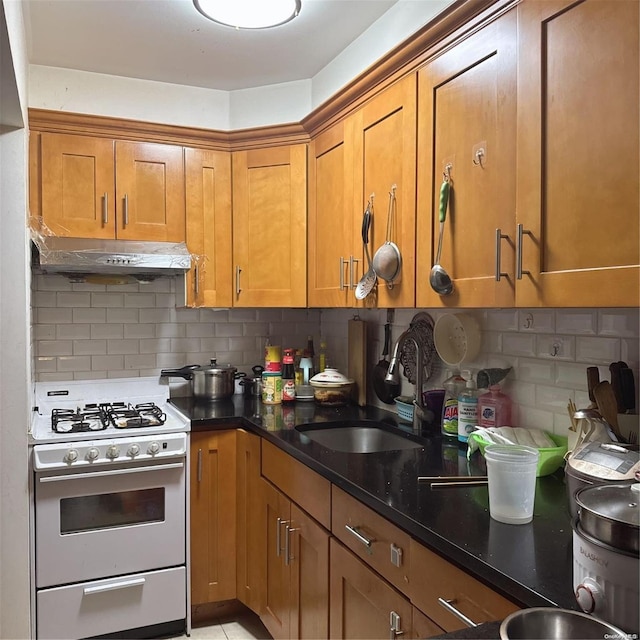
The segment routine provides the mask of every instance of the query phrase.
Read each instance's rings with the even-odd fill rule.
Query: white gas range
[[[125,632],[144,637],[188,629],[187,513],[188,419],[169,403],[169,385],[158,377],[36,383],[34,391],[34,411],[30,434],[33,481],[33,545],[35,556],[34,590],[36,606],[35,625],[37,638],[82,638]]]

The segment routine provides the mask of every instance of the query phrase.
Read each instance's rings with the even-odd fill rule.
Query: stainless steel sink
[[[375,426],[347,426],[341,427],[319,426],[300,426],[296,428],[302,435],[319,444],[334,451],[353,453],[370,453],[421,448],[423,445],[401,434],[397,434]]]

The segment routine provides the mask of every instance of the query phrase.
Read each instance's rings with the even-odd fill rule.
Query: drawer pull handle
[[[103,196],[103,200],[102,221],[103,225],[107,225],[108,223],[108,194],[106,191]]]
[[[144,585],[145,583],[145,578],[137,578],[129,580],[89,587],[85,587],[83,590],[83,595],[89,595],[127,588]]]
[[[530,275],[530,271],[526,270],[523,270],[523,235],[533,236],[532,231],[524,229],[522,224],[520,222],[517,226],[516,257],[516,279],[521,281],[523,274]]]
[[[340,260],[340,270],[339,287],[340,291],[344,291],[346,287],[345,285],[344,276],[344,269],[347,262],[341,255]]]
[[[371,538],[368,538],[364,535],[355,527],[349,525],[345,525],[346,530],[358,539],[362,543],[367,547],[370,548],[375,539]]]
[[[280,557],[282,553],[281,538],[281,529],[282,525],[286,525],[290,522],[288,520],[284,520],[278,516],[276,523],[277,528],[276,529],[276,553],[277,557]]]
[[[289,525],[286,525],[285,530],[285,565],[288,566],[291,564],[291,561],[295,560],[295,557],[291,555],[291,534],[299,530],[300,529],[290,527]]]
[[[510,238],[507,234],[503,234],[500,228],[496,228],[495,247],[495,279],[498,283],[502,277],[508,277],[509,273],[501,271],[501,240]]]
[[[438,599],[438,603],[449,612],[460,620],[469,627],[473,628],[479,625],[473,621],[468,617],[457,609],[453,604],[456,600],[446,600],[440,597]]]

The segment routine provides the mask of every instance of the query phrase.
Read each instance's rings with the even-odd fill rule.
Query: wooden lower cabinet
[[[431,619],[414,606],[412,609],[412,632],[411,637],[417,640],[423,640],[430,637],[440,635],[445,633],[443,629],[432,621]]]
[[[191,604],[195,605],[232,599],[236,597],[236,429],[191,433],[190,508],[191,596]]]
[[[329,533],[269,482],[263,479],[261,488],[263,499],[262,515],[264,522],[264,542],[266,546],[266,556],[263,561],[264,581],[266,589],[264,605],[260,613],[264,624],[275,639],[286,638],[328,638],[329,584]]]
[[[356,640],[388,639],[410,634],[411,627],[412,609],[410,601],[396,590],[352,553],[332,537],[330,547],[330,638]]]

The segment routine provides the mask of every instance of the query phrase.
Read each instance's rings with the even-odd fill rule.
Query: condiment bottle
[[[287,403],[294,402],[296,398],[295,383],[296,385],[295,375],[294,349],[284,349],[282,373],[282,399],[283,403]]]

